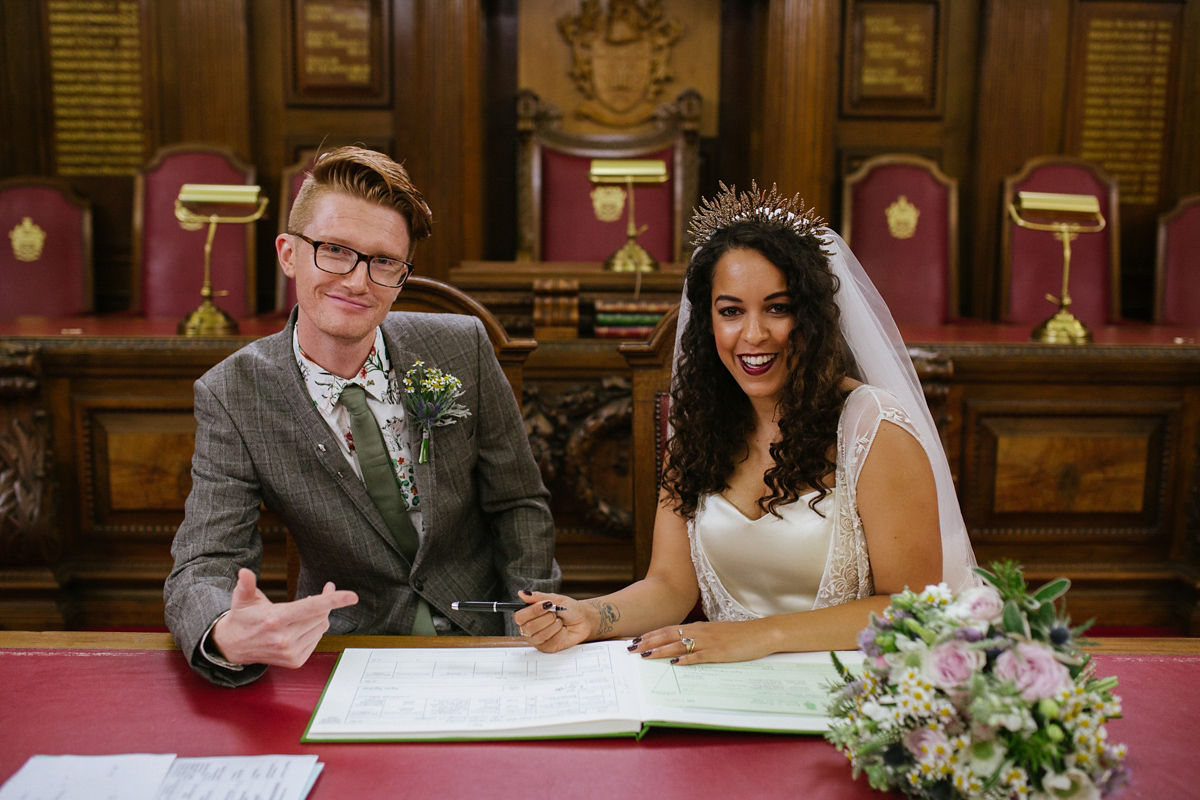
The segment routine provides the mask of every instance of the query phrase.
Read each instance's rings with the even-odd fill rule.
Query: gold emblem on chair
[[[570,75],[585,99],[576,110],[577,116],[615,127],[625,127],[639,124],[654,118],[656,100],[666,82],[672,78],[669,67],[670,48],[681,36],[684,27],[677,21],[665,19],[661,0],[611,0],[606,14],[598,0],[582,0],[579,15],[562,17],[558,21],[559,31],[572,48],[573,63]]]
[[[901,196],[885,209],[889,232],[894,238],[901,239],[911,238],[915,233],[920,212],[914,205],[909,202],[905,196]]]
[[[17,225],[9,232],[9,236],[14,256],[21,261],[31,262],[38,260],[41,256],[47,233],[32,221],[31,217],[24,217],[21,223]]]
[[[620,219],[624,209],[626,190],[619,186],[597,186],[590,193],[596,218],[601,221],[612,222]]]

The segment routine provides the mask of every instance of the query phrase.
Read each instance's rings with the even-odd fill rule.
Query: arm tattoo
[[[588,603],[598,610],[600,619],[600,623],[597,635],[602,636],[611,633],[614,627],[614,623],[620,619],[620,612],[618,608],[610,602],[597,600],[589,600]]]

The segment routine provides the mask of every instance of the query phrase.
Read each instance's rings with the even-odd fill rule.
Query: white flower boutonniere
[[[418,459],[419,463],[426,463],[429,458],[429,441],[432,427],[453,425],[458,419],[469,416],[471,412],[465,406],[453,402],[463,394],[462,384],[459,379],[436,368],[426,368],[423,361],[417,360],[407,372],[403,380],[408,408],[413,415],[414,421],[421,434],[421,441]]]

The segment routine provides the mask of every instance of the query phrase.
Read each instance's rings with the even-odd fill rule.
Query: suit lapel
[[[293,309],[288,325],[279,337],[271,342],[268,351],[268,360],[280,373],[280,379],[272,384],[278,388],[280,400],[274,407],[286,410],[287,418],[297,423],[310,442],[321,464],[334,484],[348,496],[373,529],[407,565],[408,560],[400,550],[380,512],[368,495],[365,487],[345,458],[332,430],[313,403],[297,364],[292,344],[297,312]],[[348,525],[350,533],[356,526]]]
[[[430,437],[430,460],[422,464],[419,457],[421,434],[408,409],[406,400],[402,398],[405,405],[405,418],[411,456],[414,460],[414,473],[419,496],[423,527],[427,535],[422,540],[423,545],[429,538],[429,534],[436,530],[438,520],[436,511],[433,460],[434,437]],[[402,379],[416,360],[423,360],[429,365],[429,355],[418,352],[421,346],[419,339],[412,327],[398,314],[391,314],[382,325],[384,338],[392,368],[396,373],[398,379]]]

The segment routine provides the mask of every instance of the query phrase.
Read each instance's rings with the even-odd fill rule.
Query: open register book
[[[626,641],[581,644],[557,654],[543,654],[530,647],[407,649],[348,649],[341,655],[303,737],[304,742],[554,738],[617,736],[640,737],[651,726],[665,726],[814,734],[827,729],[828,688],[838,678],[828,653],[780,654],[744,663],[672,666],[667,659],[644,659],[628,652]],[[861,654],[851,651],[838,656],[847,666],[861,663]]]

